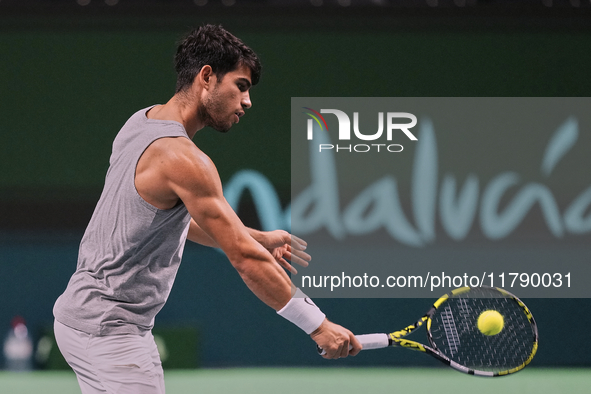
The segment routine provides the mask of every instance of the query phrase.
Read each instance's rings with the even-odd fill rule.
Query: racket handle
[[[362,350],[368,350],[375,349],[384,348],[389,346],[389,339],[388,334],[382,333],[380,334],[369,334],[357,335],[355,336],[359,341],[362,345]],[[317,345],[318,354],[323,355],[327,353]],[[353,346],[349,346],[349,350],[351,350]]]

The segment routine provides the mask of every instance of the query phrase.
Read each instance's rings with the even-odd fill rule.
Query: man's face
[[[223,76],[222,80],[216,79],[215,84],[209,94],[203,101],[199,110],[201,117],[205,120],[205,124],[221,132],[227,132],[234,123],[238,123],[240,118],[245,114],[244,110],[252,106],[250,99],[249,92],[251,85],[251,71],[247,66],[241,65],[236,70],[229,72]]]

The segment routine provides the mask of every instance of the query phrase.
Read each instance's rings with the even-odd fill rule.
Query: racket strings
[[[457,353],[461,343],[453,314],[450,307],[446,306],[441,314],[441,319],[443,326],[443,330],[444,330],[450,355],[453,356]]]
[[[492,289],[473,288],[470,292],[449,298],[433,315],[430,333],[431,344],[453,361],[471,369],[492,372],[504,371],[519,367],[525,364],[535,350],[536,338],[536,331],[525,310],[516,299]],[[496,310],[504,317],[504,326],[500,333],[488,336],[483,334],[478,328],[478,318],[485,310]]]

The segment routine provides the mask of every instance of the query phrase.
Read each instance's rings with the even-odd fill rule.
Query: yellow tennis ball
[[[484,335],[491,336],[499,334],[502,330],[504,326],[504,319],[502,315],[498,312],[494,310],[486,310],[480,314],[477,323],[478,328]]]

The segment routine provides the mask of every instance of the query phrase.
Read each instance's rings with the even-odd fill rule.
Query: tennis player
[[[156,105],[140,110],[129,119],[115,138],[103,192],[81,242],[76,270],[54,308],[56,338],[61,352],[76,374],[83,393],[113,393],[162,394],[165,390],[160,358],[151,332],[155,316],[166,302],[179,266],[186,239],[205,245],[221,248],[246,284],[261,300],[307,333],[326,353],[325,358],[337,358],[357,354],[362,347],[350,331],[329,321],[316,305],[292,284],[285,270],[295,271],[287,260],[306,266],[311,257],[305,252],[306,243],[284,231],[261,232],[245,227],[224,198],[220,179],[214,162],[191,141],[198,130],[208,126],[225,133],[251,108],[249,89],[259,81],[261,67],[257,55],[237,38],[219,26],[207,25],[190,32],[178,47],[174,62],[178,76],[175,95],[164,105]]]

